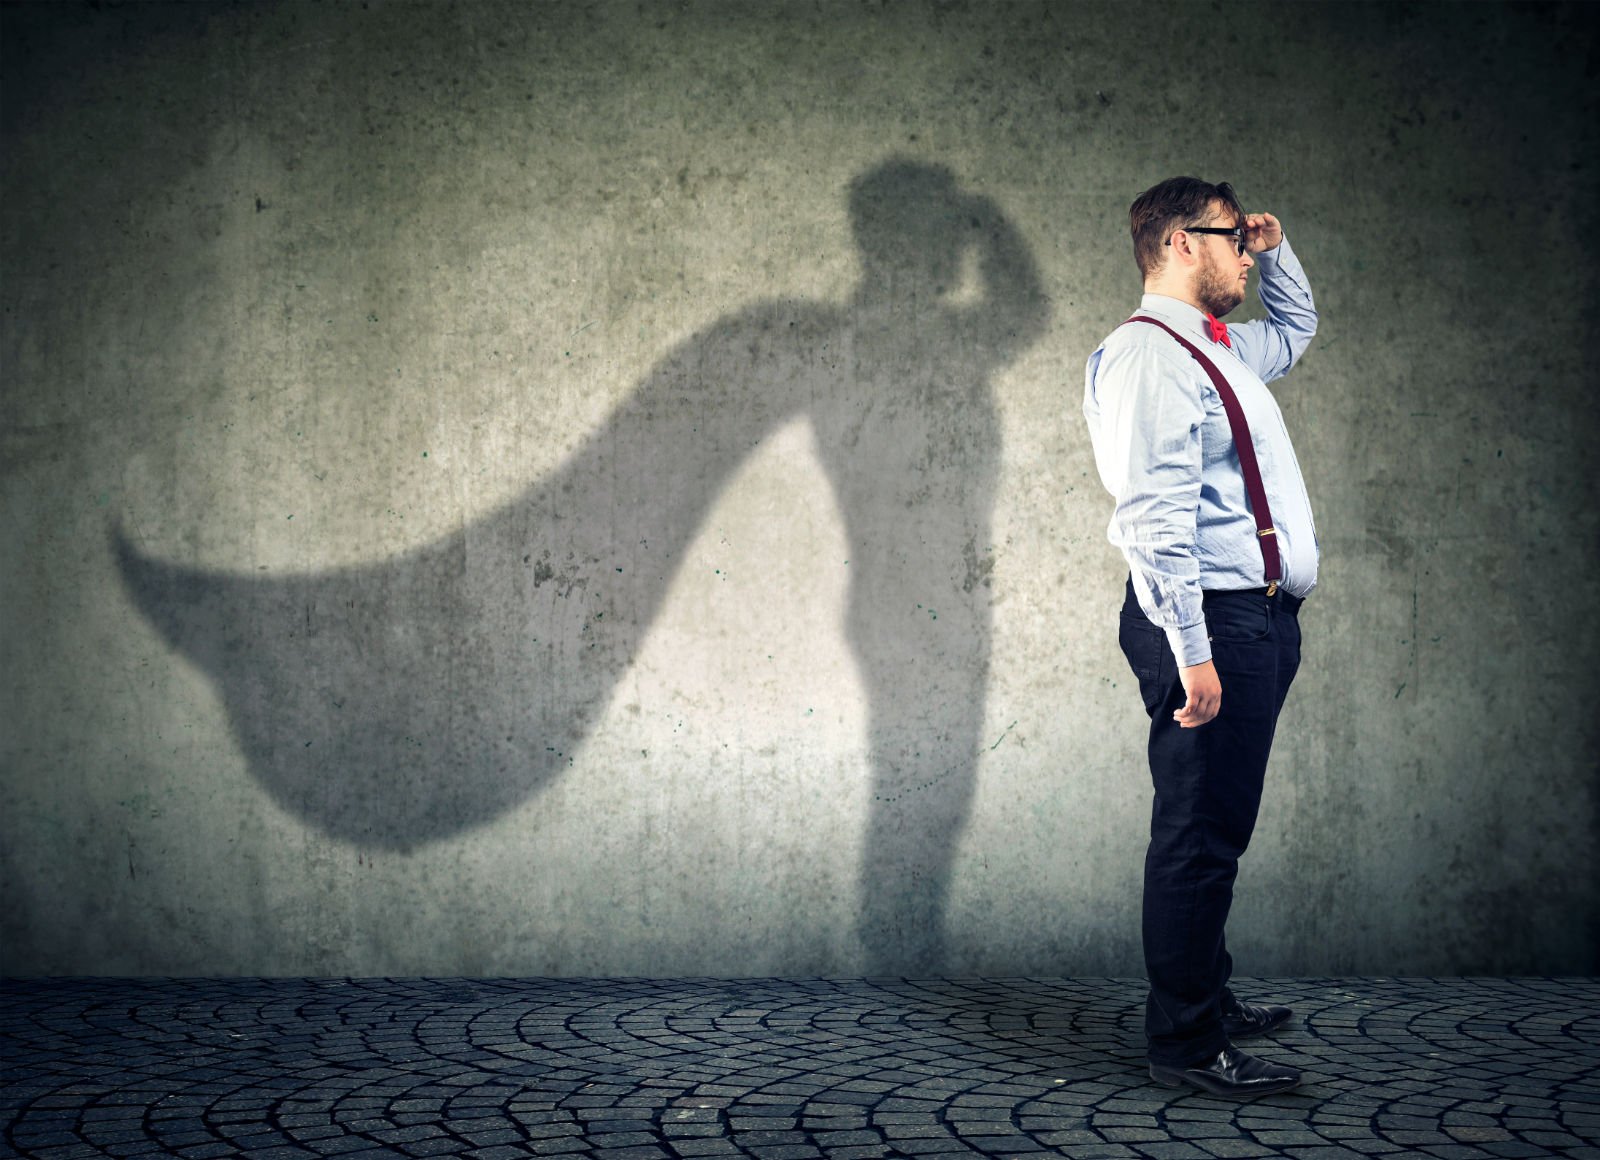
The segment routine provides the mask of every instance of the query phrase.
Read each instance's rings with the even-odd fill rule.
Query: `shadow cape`
[[[117,528],[112,547],[130,598],[166,640],[214,681],[251,774],[282,808],[324,833],[359,846],[402,851],[461,834],[517,808],[569,765],[642,643],[687,548],[729,479],[763,439],[792,419],[808,420],[842,515],[850,553],[846,634],[867,694],[873,803],[861,869],[861,934],[877,971],[936,970],[943,961],[943,915],[952,858],[975,789],[990,648],[990,529],[1002,437],[990,376],[1040,335],[1048,315],[1030,254],[990,200],[963,192],[944,167],[893,160],[855,179],[849,205],[864,274],[852,300],[841,305],[773,300],[722,318],[674,348],[560,467],[512,501],[439,540],[378,563],[281,578],[198,570],[145,557]],[[975,294],[953,297],[967,254],[978,274]]]

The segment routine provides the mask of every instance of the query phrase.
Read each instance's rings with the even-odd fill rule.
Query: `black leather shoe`
[[[1301,1073],[1294,1068],[1270,1063],[1247,1054],[1230,1044],[1212,1060],[1187,1068],[1170,1068],[1151,1063],[1148,1068],[1151,1078],[1167,1086],[1178,1087],[1186,1084],[1218,1096],[1233,1098],[1248,1098],[1284,1090],[1295,1086],[1301,1081]]]
[[[1282,1026],[1292,1015],[1292,1011],[1287,1007],[1276,1005],[1258,1005],[1241,1003],[1235,1011],[1224,1013],[1222,1019],[1224,1032],[1230,1041],[1266,1034]]]

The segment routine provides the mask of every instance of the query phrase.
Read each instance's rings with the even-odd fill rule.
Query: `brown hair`
[[[1182,176],[1167,179],[1140,194],[1130,207],[1130,231],[1133,239],[1135,260],[1143,278],[1148,280],[1165,262],[1165,245],[1172,232],[1187,225],[1201,224],[1201,219],[1215,201],[1221,201],[1242,226],[1246,215],[1231,185],[1226,182],[1214,185],[1195,177]]]

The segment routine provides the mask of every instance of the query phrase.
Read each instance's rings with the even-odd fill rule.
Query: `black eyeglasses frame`
[[[1243,229],[1238,227],[1229,228],[1213,227],[1183,227],[1173,233],[1180,232],[1229,236],[1234,238],[1237,255],[1242,256],[1245,252],[1247,243]],[[1170,236],[1163,245],[1172,245]]]

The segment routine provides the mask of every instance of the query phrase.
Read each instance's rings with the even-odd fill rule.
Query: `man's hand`
[[[1183,708],[1173,713],[1174,719],[1184,728],[1193,728],[1206,724],[1219,713],[1222,692],[1219,677],[1212,661],[1208,660],[1200,664],[1179,669],[1180,680],[1187,695],[1187,701]]]
[[[1246,214],[1244,226],[1247,250],[1253,254],[1277,247],[1281,243],[1283,236],[1281,225],[1275,217],[1269,213]]]

